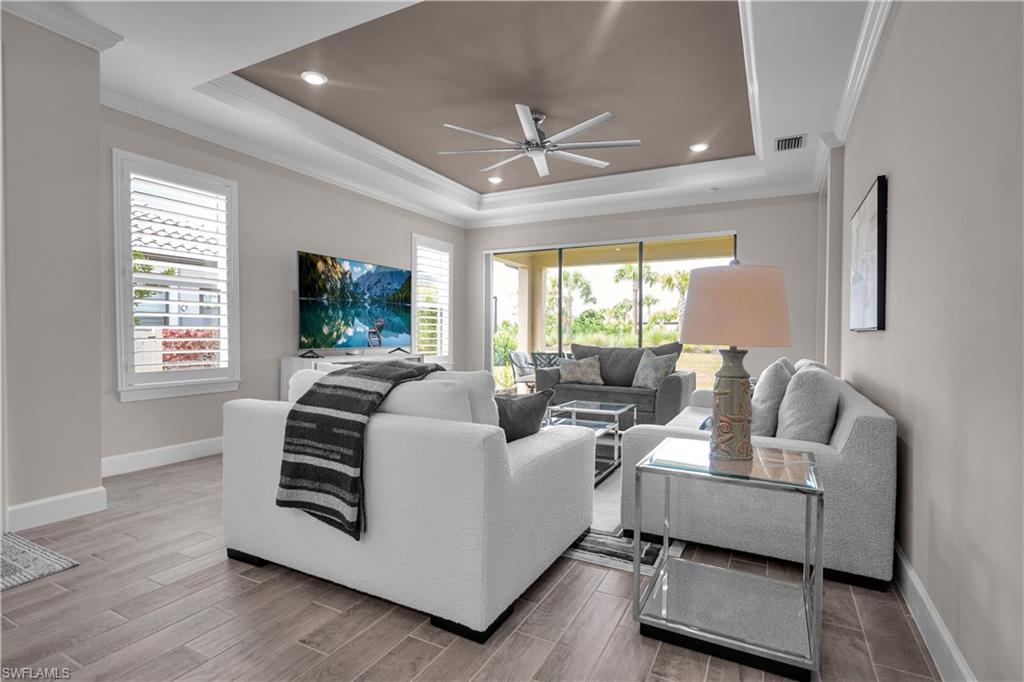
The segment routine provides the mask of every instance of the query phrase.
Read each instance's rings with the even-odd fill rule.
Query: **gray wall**
[[[4,115],[5,137],[5,256],[7,391],[6,504],[12,505],[100,485],[100,429],[99,408],[100,304],[99,183],[97,165],[99,150],[99,53],[5,13],[2,18]]]
[[[296,251],[301,250],[353,258],[398,267],[411,268],[411,235],[416,232],[455,244],[454,354],[456,367],[461,363],[463,292],[464,231],[249,157],[114,110],[103,108],[100,128],[101,150],[95,167],[100,180],[101,218],[97,238],[102,256],[102,286],[100,291],[102,331],[102,392],[97,395],[101,408],[103,457],[221,435],[221,403],[243,397],[277,399],[280,356],[297,352]],[[121,403],[117,396],[112,215],[111,211],[112,151],[114,147],[235,180],[239,187],[239,228],[242,383],[238,392]]]
[[[841,350],[843,376],[896,417],[899,433],[898,540],[978,679],[1022,680],[1022,468],[1021,445],[1022,392],[1022,144],[1022,5],[1018,3],[903,3],[895,7],[847,141],[844,174],[844,329],[849,327],[849,219],[877,174],[889,175],[888,329],[877,333],[844,333]]]
[[[744,364],[753,375],[781,354],[793,358],[820,357],[817,338],[820,323],[817,302],[818,255],[818,199],[815,193],[783,198],[736,202],[474,230],[468,232],[466,244],[467,257],[466,360],[468,368],[482,368],[484,364],[484,255],[485,251],[534,246],[564,245],[622,239],[677,236],[734,230],[738,235],[738,259],[747,264],[769,264],[783,267],[790,307],[792,347],[776,349],[752,349]]]

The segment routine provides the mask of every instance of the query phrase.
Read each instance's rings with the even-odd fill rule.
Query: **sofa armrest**
[[[681,370],[667,376],[659,386],[656,394],[655,405],[655,423],[661,425],[666,424],[687,406],[690,402],[690,397],[695,388],[696,380],[696,374],[691,370]]]
[[[713,407],[713,391],[709,389],[698,389],[693,392],[690,397],[690,406],[712,409]]]
[[[536,368],[536,376],[535,387],[538,392],[555,387],[560,381],[560,370],[555,366],[550,368]]]

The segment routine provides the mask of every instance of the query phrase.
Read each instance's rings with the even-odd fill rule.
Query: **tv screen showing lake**
[[[300,349],[387,347],[411,346],[411,271],[366,263],[354,260],[299,252],[299,283]]]

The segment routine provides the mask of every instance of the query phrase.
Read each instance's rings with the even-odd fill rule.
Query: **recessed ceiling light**
[[[306,83],[319,86],[325,84],[329,79],[323,74],[317,71],[305,71],[301,73],[301,77]]]
[[[495,185],[500,184],[503,180],[503,178],[496,176],[492,176],[487,179],[490,183]]]
[[[697,153],[706,151],[710,145],[706,143],[697,143],[689,146],[690,150]]]

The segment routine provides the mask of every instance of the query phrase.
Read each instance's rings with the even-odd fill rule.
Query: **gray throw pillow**
[[[604,385],[601,372],[601,360],[599,354],[579,360],[574,360],[563,358],[558,361],[558,365],[560,376],[560,383]]]
[[[779,408],[786,393],[792,374],[783,361],[783,357],[771,364],[762,372],[755,385],[752,396],[752,406],[751,435],[762,436],[776,436]]]
[[[816,368],[831,372],[826,365],[818,361],[811,359],[800,359],[795,364],[795,371],[799,371],[808,368]]]
[[[645,349],[632,382],[632,387],[639,388],[657,389],[661,382],[673,372],[678,358],[678,354],[665,355],[661,356],[655,354],[649,349]]]
[[[555,393],[551,388],[531,395],[513,396],[495,396],[498,412],[499,426],[504,430],[507,442],[511,442],[538,432],[544,420],[547,406]]]
[[[839,381],[829,371],[811,367],[798,371],[790,380],[778,412],[778,423],[775,435],[779,438],[825,443],[830,441],[836,418],[840,392]]]

